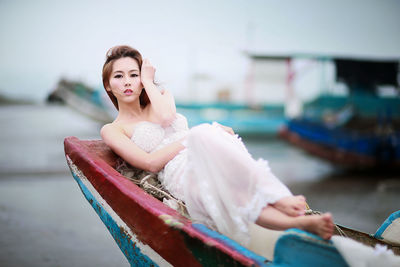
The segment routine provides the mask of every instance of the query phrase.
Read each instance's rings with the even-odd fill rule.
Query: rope
[[[132,182],[140,187],[148,193],[161,200],[161,199],[166,198],[166,199],[175,201],[178,206],[177,211],[181,213],[184,216],[188,217],[187,207],[183,201],[172,196],[161,184],[153,173],[147,173],[143,171],[139,171],[124,164],[120,164],[117,169],[119,172]],[[157,184],[153,186],[152,182]],[[146,175],[142,177],[142,175]]]
[[[169,193],[161,184],[158,180],[155,174],[142,171],[131,166],[121,159],[118,160],[116,169],[119,172],[131,181],[142,188],[148,193],[152,195],[161,200],[163,197],[168,199],[173,200],[178,204],[179,208],[178,212],[185,216],[188,216],[187,208],[184,202],[176,198]],[[321,215],[321,212],[312,210],[306,202],[306,208],[305,215]],[[335,227],[340,236],[348,237],[345,233],[339,226],[335,224]],[[156,186],[149,182],[153,177],[155,181]]]
[[[336,230],[338,231],[339,235],[344,237],[348,237],[345,233],[339,226],[335,224]]]
[[[164,191],[160,189],[155,186],[154,186],[147,182],[147,178],[148,180],[151,176],[152,175],[147,175],[141,180],[140,184],[144,185],[143,186],[143,187],[147,187],[152,189],[169,198],[172,199],[176,200],[177,202],[181,204],[186,208],[185,204],[180,200],[176,198]]]

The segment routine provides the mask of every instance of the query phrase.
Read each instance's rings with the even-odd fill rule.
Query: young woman
[[[262,159],[254,160],[238,137],[231,128],[216,123],[204,124],[188,129],[186,118],[176,112],[174,99],[170,92],[158,89],[154,82],[155,68],[134,49],[128,46],[118,46],[108,50],[102,74],[104,87],[118,111],[118,116],[113,122],[102,127],[101,135],[105,143],[117,154],[132,166],[158,174],[159,181],[176,197],[184,201],[193,221],[201,222],[243,244],[247,243],[249,238],[248,225],[253,222],[263,227],[275,230],[282,230],[290,228],[300,228],[314,233],[328,240],[332,235],[334,225],[330,214],[304,216],[305,200],[304,196],[293,196],[286,186],[273,175],[266,161]]]

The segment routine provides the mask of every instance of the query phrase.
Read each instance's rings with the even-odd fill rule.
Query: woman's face
[[[124,57],[119,59],[118,59],[113,63],[113,67],[112,72],[110,77],[109,88],[107,88],[107,91],[111,91],[114,95],[119,101],[129,102],[139,97],[143,87],[140,76],[140,67],[135,59],[128,57]]]

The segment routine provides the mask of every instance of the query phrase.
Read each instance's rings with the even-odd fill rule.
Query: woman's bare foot
[[[332,215],[329,213],[324,213],[326,214],[318,215],[303,216],[296,218],[298,222],[299,223],[298,228],[314,233],[326,240],[330,239],[333,234],[334,228],[334,224],[332,219]]]
[[[298,216],[303,215],[305,214],[306,204],[305,197],[301,195],[297,195],[299,196],[291,196],[285,197],[274,203],[272,206],[284,213],[290,216]]]

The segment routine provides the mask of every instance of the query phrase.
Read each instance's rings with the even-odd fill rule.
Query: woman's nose
[[[125,77],[124,85],[126,86],[130,86],[131,84],[131,82],[128,76],[126,79]]]

